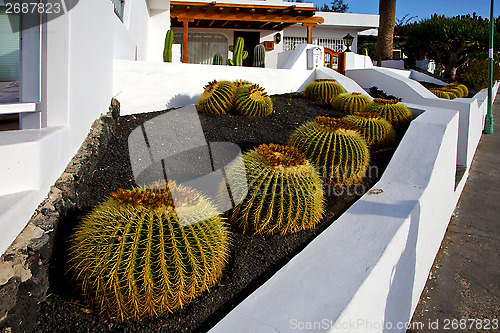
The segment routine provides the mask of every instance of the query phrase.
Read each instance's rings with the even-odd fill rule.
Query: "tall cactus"
[[[342,120],[329,117],[318,116],[315,120],[307,123],[299,127],[291,136],[288,144],[295,147],[306,156],[313,163],[318,167],[320,175],[326,182],[333,184],[349,185],[360,182],[364,176],[369,162],[369,152],[367,144],[359,132],[359,128],[351,123]]]
[[[213,63],[211,64],[216,65],[223,65],[223,55],[220,53],[216,53],[213,58]]]
[[[173,32],[172,30],[168,30],[165,39],[163,55],[163,61],[166,62],[172,62],[172,52],[173,36]]]
[[[232,211],[229,219],[232,224],[246,232],[258,234],[287,234],[314,227],[319,221],[323,214],[323,206],[324,202],[322,185],[316,170],[310,162],[296,148],[274,144],[262,144],[256,149],[244,154],[245,167],[248,181],[248,193],[245,199]]]
[[[233,52],[233,59],[227,59],[227,64],[233,66],[242,66],[243,64],[243,60],[245,60],[248,56],[248,52],[244,50],[244,40],[242,37],[238,37],[236,43],[236,45],[230,45],[229,48],[230,51]]]
[[[168,189],[154,188],[138,188],[131,190],[120,190],[115,193],[105,202],[93,210],[78,226],[70,242],[71,269],[89,304],[98,312],[121,319],[130,318],[140,319],[157,316],[188,304],[192,299],[215,284],[219,279],[229,254],[229,234],[221,218],[216,213],[215,207],[205,198],[192,189],[169,182]]]
[[[254,52],[253,67],[265,67],[265,49],[263,45],[261,44],[255,45]]]

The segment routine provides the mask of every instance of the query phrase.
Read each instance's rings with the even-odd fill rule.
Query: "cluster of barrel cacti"
[[[122,319],[131,318],[141,319],[157,316],[185,306],[198,295],[217,283],[221,276],[229,255],[229,232],[212,203],[192,189],[171,182],[166,186],[120,190],[111,194],[107,201],[98,206],[81,221],[70,241],[70,269],[73,273],[83,295],[91,307],[97,312]]]
[[[214,80],[204,87],[204,91],[199,98],[196,107],[199,112],[214,115],[233,114],[241,116],[256,117],[260,117],[270,115],[273,111],[273,105],[271,100],[264,89],[258,85],[245,80],[227,81],[218,81]]]
[[[449,84],[439,88],[430,88],[429,90],[435,95],[440,98],[446,99],[465,98],[467,97],[469,93],[468,89],[465,85],[455,82],[450,84]]]
[[[345,92],[344,88],[335,80],[331,79],[316,79],[307,85],[304,90],[304,97],[317,101],[329,103],[333,101],[335,97]]]
[[[275,144],[263,144],[244,154],[245,167],[248,183],[248,194],[244,200],[230,212],[229,222],[246,233],[259,234],[287,234],[314,227],[320,220],[323,214],[324,199],[322,185],[315,167],[296,148]]]

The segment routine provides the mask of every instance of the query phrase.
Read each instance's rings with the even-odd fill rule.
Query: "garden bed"
[[[78,196],[77,209],[70,212],[60,224],[56,241],[51,276],[49,295],[39,308],[34,332],[203,332],[211,328],[253,291],[261,285],[337,218],[380,178],[395,149],[372,153],[370,165],[376,167],[360,186],[347,188],[326,195],[325,216],[316,228],[285,236],[255,236],[243,235],[237,230],[231,228],[231,253],[221,281],[213,288],[201,295],[187,306],[157,318],[142,321],[130,320],[120,321],[93,313],[73,291],[69,276],[65,275],[66,267],[66,238],[72,231],[81,216],[106,199],[109,194],[119,188],[131,188],[135,186],[127,149],[128,137],[132,130],[145,121],[167,111],[120,117],[114,139],[95,166],[87,166],[94,169],[92,178],[85,181],[77,180]],[[276,112],[270,116],[262,118],[249,118],[228,116],[210,117],[201,114],[200,118],[207,142],[222,141],[237,143],[244,152],[262,143],[275,143],[286,144],[291,133],[301,124],[319,115],[344,116],[334,111],[327,104],[308,101],[296,94],[272,95]]]

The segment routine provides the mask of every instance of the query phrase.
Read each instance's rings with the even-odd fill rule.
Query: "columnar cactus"
[[[248,193],[243,202],[234,208],[230,216],[230,223],[241,229],[246,233],[263,234],[287,234],[314,227],[322,218],[324,202],[322,185],[316,170],[310,162],[296,148],[274,144],[262,144],[256,149],[246,153],[244,159],[249,188]]]
[[[375,98],[372,103],[370,103],[364,106],[361,111],[363,113],[378,113],[390,123],[394,127],[396,131],[400,129],[404,128],[410,123],[413,118],[411,111],[404,105],[400,103],[397,99],[387,100],[379,98]]]
[[[213,60],[212,64],[215,65],[223,65],[223,61],[224,59],[222,54],[220,53],[216,53],[213,58]]]
[[[242,66],[243,64],[243,60],[245,60],[248,56],[248,52],[244,50],[244,40],[242,37],[238,37],[235,46],[230,44],[229,49],[232,53],[233,51],[233,59],[227,59],[227,64],[233,66]]]
[[[317,79],[307,85],[304,91],[304,97],[314,100],[324,102],[331,103],[336,96],[340,94],[345,92],[344,88],[335,80],[331,79]]]
[[[236,89],[233,83],[229,81],[215,81],[210,82],[204,87],[204,91],[199,98],[197,103],[196,108],[199,112],[214,115],[219,115],[228,113],[232,106],[236,90]]]
[[[163,61],[166,62],[172,62],[172,52],[173,36],[173,32],[172,30],[168,30],[166,34],[164,45],[163,57]]]
[[[265,49],[263,45],[261,44],[255,45],[254,52],[253,67],[265,67]]]
[[[369,162],[369,152],[367,144],[359,132],[359,128],[351,123],[340,119],[319,116],[313,121],[307,123],[299,127],[292,135],[289,141],[289,145],[295,147],[300,151],[319,168],[320,176],[328,183],[345,185],[359,183],[364,176]]]
[[[243,85],[238,88],[237,91],[234,103],[234,111],[237,115],[253,117],[259,117],[266,116],[270,115],[273,111],[273,105],[271,100],[263,88],[258,85],[255,84],[251,85]]]
[[[169,183],[168,189],[152,188],[138,188],[131,190],[120,190],[112,194],[108,200],[94,209],[79,225],[70,241],[70,261],[71,269],[89,304],[98,312],[121,319],[130,318],[140,319],[157,316],[188,304],[191,300],[217,282],[228,259],[228,232],[222,220],[211,203],[192,189]],[[175,209],[173,203],[175,197]]]
[[[347,93],[341,94],[334,98],[331,105],[334,109],[345,113],[352,114],[356,112],[360,112],[363,106],[371,102],[372,100],[370,97],[357,92]]]
[[[360,128],[361,133],[370,148],[381,148],[386,147],[394,143],[396,139],[396,134],[391,124],[378,113],[360,113],[356,112],[341,119],[351,123]]]

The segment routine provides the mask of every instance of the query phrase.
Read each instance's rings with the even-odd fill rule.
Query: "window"
[[[337,52],[342,52],[344,47],[343,41],[342,39],[324,38],[313,38],[313,44],[329,48]],[[288,36],[283,38],[284,44],[284,51],[292,50],[295,49],[298,44],[307,43],[307,37],[292,37]]]
[[[123,18],[124,10],[125,0],[111,0],[114,6],[114,10],[115,14],[119,17],[122,22],[123,22]]]
[[[0,82],[15,81],[19,80],[20,41],[20,35],[19,31],[15,32],[12,31],[11,23],[19,25],[20,19],[20,14],[6,14],[6,7],[0,5]]]
[[[307,38],[305,37],[284,37],[283,40],[284,44],[283,47],[283,51],[285,51],[294,50],[298,44],[307,43]]]
[[[188,34],[188,44],[187,57],[188,63],[199,64],[212,64],[213,58],[216,53],[221,53],[225,59],[227,59],[228,47],[227,37],[223,34],[219,33],[212,33],[190,32]],[[174,43],[182,44],[183,37],[183,33],[174,33]]]

